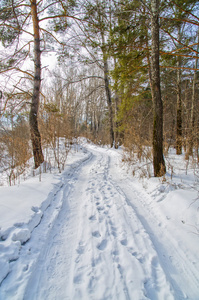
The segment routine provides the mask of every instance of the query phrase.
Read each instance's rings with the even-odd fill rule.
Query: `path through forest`
[[[40,232],[40,240],[43,236],[43,245],[37,260],[33,265],[26,286],[23,299],[27,300],[58,299],[70,300],[75,299],[112,300],[131,299],[136,300],[153,299],[197,299],[197,292],[199,288],[199,281],[197,268],[187,260],[186,253],[175,238],[175,232],[169,230],[168,219],[162,216],[148,195],[134,185],[129,174],[122,168],[120,156],[111,150],[89,145],[87,145],[87,149],[91,154],[88,159],[75,170],[70,177],[66,174],[62,176],[63,183],[55,197],[60,199],[56,208],[58,212],[55,220],[51,222],[46,220],[46,225],[51,228],[46,236],[43,220],[33,233],[31,240],[37,239]]]

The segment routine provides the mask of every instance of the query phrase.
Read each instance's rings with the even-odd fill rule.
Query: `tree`
[[[177,113],[176,128],[176,154],[180,155],[181,153],[182,155],[182,94],[181,89],[182,73],[181,69],[182,63],[182,59],[179,55],[177,58],[177,108],[176,115]],[[182,34],[181,27],[179,24],[178,29],[178,39],[180,43],[182,40]]]
[[[193,33],[197,30],[193,27],[198,27],[198,17],[193,14],[195,9],[197,12],[197,1],[193,0],[182,1],[184,0],[176,0],[174,1],[170,1],[166,6],[166,10],[162,18],[162,24],[161,28],[164,33],[166,33],[169,38],[167,40],[170,45],[170,51],[160,51],[164,62],[169,62],[168,58],[170,55],[170,62],[168,68],[175,70],[176,76],[176,86],[175,90],[176,98],[176,118],[175,122],[176,132],[176,141],[175,145],[176,149],[176,154],[181,154],[186,130],[183,117],[183,103],[184,93],[182,89],[183,82],[191,75],[187,73],[192,69],[190,63],[193,56],[193,52],[197,53],[194,48],[194,44],[190,44],[190,40],[192,43]],[[185,148],[186,146],[185,142],[184,144]]]
[[[44,161],[44,157],[42,151],[41,142],[41,138],[40,133],[38,127],[38,117],[39,99],[40,95],[41,77],[41,59],[40,36],[40,32],[38,15],[37,6],[37,2],[36,0],[32,0],[31,3],[31,14],[33,23],[34,41],[34,77],[33,90],[29,121],[30,123],[30,129],[33,151],[35,164],[35,168],[38,168],[43,161]]]
[[[163,110],[160,87],[159,51],[159,2],[151,1],[151,41],[150,38],[150,33],[148,29],[150,22],[146,9],[149,9],[145,2],[143,6],[141,1],[121,1],[116,10],[116,15],[118,18],[118,23],[115,28],[115,34],[113,34],[113,44],[116,51],[117,65],[114,71],[114,78],[119,84],[122,90],[122,99],[118,115],[123,124],[123,130],[127,132],[128,140],[129,140],[130,131],[133,136],[131,140],[134,144],[137,144],[138,154],[143,153],[142,149],[144,138],[143,130],[144,124],[150,125],[144,128],[149,137],[151,124],[143,121],[144,119],[150,120],[150,97],[152,94],[153,110],[153,154],[154,176],[161,176],[166,172],[163,154]],[[135,118],[137,121],[137,125],[131,121]],[[148,88],[150,83],[151,95]],[[147,143],[147,138],[145,138],[145,146]],[[149,48],[152,43],[151,52]],[[130,124],[131,131],[128,129]]]
[[[166,171],[165,163],[163,155],[163,108],[161,96],[160,81],[159,55],[159,0],[151,0],[151,33],[152,37],[151,58],[151,74],[152,84],[151,88],[153,104],[153,156],[154,176],[158,177],[164,175]]]
[[[109,137],[111,148],[114,144],[113,118],[112,97],[110,83],[109,55],[108,50],[108,43],[107,39],[110,28],[110,21],[108,17],[108,3],[105,1],[98,0],[96,1],[88,1],[82,5],[82,10],[85,16],[80,24],[78,22],[79,31],[75,37],[78,44],[82,47],[87,51],[87,55],[81,55],[81,61],[88,65],[91,64],[96,64],[97,67],[99,67],[103,75],[101,76],[103,79],[107,105],[108,107],[109,129]]]
[[[148,21],[147,16],[144,9],[139,1],[133,0],[135,1],[114,1],[114,10],[113,19],[114,25],[110,32],[110,56],[114,57],[114,68],[111,72],[113,85],[112,86],[113,92],[115,96],[115,127],[116,139],[119,132],[120,136],[120,139],[126,146],[132,144],[130,148],[140,149],[140,145],[148,145],[150,126],[147,127],[149,118],[144,123],[147,124],[144,131],[143,119],[150,111],[148,92],[148,78],[146,60],[149,52],[146,46],[147,41],[146,34],[146,28]]]
[[[59,43],[58,39],[53,34],[52,27],[48,30],[47,25],[41,26],[42,22],[46,23],[47,20],[52,20],[53,24],[53,29],[57,30],[65,31],[68,25],[67,18],[71,17],[69,14],[70,8],[75,5],[74,1],[65,2],[61,0],[57,1],[51,1],[47,2],[43,0],[29,0],[23,1],[17,0],[11,1],[7,0],[3,0],[0,5],[0,22],[1,40],[3,45],[9,49],[11,54],[8,59],[8,55],[5,56],[0,65],[0,69],[1,73],[14,71],[21,74],[20,79],[14,84],[14,89],[22,91],[25,94],[31,94],[30,116],[29,120],[33,152],[36,169],[44,160],[41,143],[41,138],[38,126],[38,121],[39,103],[41,92],[41,53],[45,50],[48,40],[51,42],[55,41]],[[23,68],[23,62],[33,58],[34,62],[34,73],[31,71]],[[24,89],[22,82],[26,79],[30,80],[30,77],[33,81],[33,87],[31,92]],[[41,32],[44,43],[41,48]],[[24,38],[26,38],[26,42],[21,46],[20,45]],[[33,34],[31,31],[30,26],[31,22],[33,26]],[[27,36],[32,37],[27,42]],[[34,49],[32,49],[32,42],[34,45]]]
[[[14,105],[9,107],[9,111],[7,110],[6,114],[3,115],[3,121],[1,125],[0,138],[0,143],[2,152],[0,159],[0,166],[2,170],[6,172],[10,185],[18,179],[19,181],[19,176],[25,171],[28,164],[28,160],[31,156],[31,152],[29,148],[29,132],[28,127],[27,116],[26,112],[17,112]]]
[[[198,78],[198,71],[197,73],[198,65],[198,56],[196,56],[195,61],[195,68],[192,83],[192,91],[191,108],[191,112],[189,126],[189,130],[188,145],[187,154],[191,156],[192,154],[193,156],[194,135],[194,130],[196,114],[195,112],[196,100],[196,86]],[[199,54],[199,30],[198,28],[197,37],[197,51]]]

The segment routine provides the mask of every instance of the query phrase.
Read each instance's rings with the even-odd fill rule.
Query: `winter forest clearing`
[[[165,182],[156,178],[134,178],[122,162],[122,151],[97,146],[89,144],[84,141],[78,152],[73,152],[69,155],[65,171],[61,174],[42,174],[41,183],[38,175],[14,187],[1,187],[0,211],[1,243],[0,278],[2,282],[0,288],[0,299],[96,299],[194,299],[198,299],[199,289],[199,258],[198,249],[199,245],[198,228],[198,177],[182,168],[184,164],[183,159],[175,161],[176,167],[176,172],[172,179],[168,172]]]
[[[199,18],[199,1],[119,0],[0,0],[0,300],[44,299],[111,300],[129,299],[134,300],[199,299],[199,187],[199,94],[198,90]]]

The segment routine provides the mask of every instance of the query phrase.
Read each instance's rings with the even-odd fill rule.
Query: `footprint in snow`
[[[15,223],[14,225],[16,228],[20,228],[23,227],[24,223],[22,222],[17,222],[19,223]]]
[[[101,251],[105,250],[105,249],[107,246],[107,240],[105,239],[103,240],[102,241],[100,244],[99,243],[97,247],[99,251],[100,249]]]
[[[116,238],[117,236],[117,232],[115,228],[113,227],[111,227],[111,234],[114,235],[112,236]]]
[[[99,216],[99,223],[102,223],[104,221],[104,217],[103,216]]]
[[[127,244],[127,239],[124,239],[120,241],[121,245],[126,246]]]
[[[39,212],[39,208],[34,206],[33,207],[32,205],[31,210],[36,213]]]
[[[81,255],[82,254],[84,253],[84,247],[83,244],[82,246],[80,242],[79,245],[77,249],[76,250],[77,253]]]
[[[99,232],[100,231],[94,231],[93,233],[92,231],[92,236],[98,238],[101,236]]]
[[[100,255],[98,257],[94,258],[92,258],[92,264],[91,262],[92,267],[96,267],[101,261],[101,259],[102,259]]]
[[[144,263],[144,259],[141,254],[140,254],[135,251],[135,252],[130,253],[133,255],[131,256],[134,256],[141,264]],[[131,249],[129,249],[130,251],[128,252],[131,252]]]
[[[24,266],[23,269],[24,272],[28,271],[29,267],[29,265],[28,264]]]
[[[96,220],[96,216],[95,215],[91,215],[89,218],[90,221],[92,221]]]
[[[102,206],[98,206],[97,209],[99,211],[103,211],[104,209],[104,207]]]
[[[112,252],[113,256],[118,256],[119,255],[119,251],[117,250],[115,250]]]
[[[82,279],[82,274],[79,274],[75,276],[73,280],[74,283],[77,284],[81,284],[83,280]]]

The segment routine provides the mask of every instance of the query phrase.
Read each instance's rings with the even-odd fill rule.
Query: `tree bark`
[[[44,161],[44,157],[42,151],[41,142],[41,138],[40,133],[38,127],[38,117],[39,99],[40,95],[41,77],[41,60],[40,41],[40,37],[39,22],[37,12],[37,4],[36,0],[32,0],[31,3],[31,14],[33,23],[34,41],[34,80],[33,91],[32,100],[29,118],[30,128],[31,138],[33,150],[34,160],[35,164],[35,168],[38,168],[43,161]]]
[[[108,68],[108,64],[105,51],[104,52],[105,44],[104,36],[103,32],[101,32],[102,40],[102,50],[103,54],[104,72],[105,90],[106,94],[108,107],[109,115],[109,125],[110,143],[111,147],[113,147],[114,143],[114,138],[113,121],[113,117],[112,102],[111,93],[109,85]]]
[[[105,88],[107,100],[108,107],[109,113],[109,124],[110,142],[110,146],[113,147],[114,141],[113,121],[113,117],[112,106],[111,92],[109,86],[108,69],[108,65],[106,59],[104,62],[104,72]]]
[[[118,149],[119,145],[119,122],[117,120],[118,111],[119,111],[118,105],[119,101],[119,97],[116,89],[115,94],[115,120],[116,118],[115,125],[115,138],[114,136],[115,144],[115,149]]]
[[[195,116],[195,111],[196,91],[197,73],[196,68],[197,70],[198,64],[198,58],[196,58],[195,61],[195,68],[193,80],[192,87],[192,93],[191,110],[190,123],[189,128],[190,126],[188,141],[188,150],[187,152],[188,156],[192,156],[193,154],[194,138],[194,134]],[[197,45],[198,43],[197,49],[197,53],[199,50],[199,30],[198,28],[197,39]]]
[[[176,130],[176,154],[178,155],[182,154],[182,107],[181,90],[181,71],[179,68],[177,71],[177,113]],[[178,61],[177,66],[180,67],[180,63],[178,59]]]
[[[159,56],[159,0],[151,0],[151,22],[152,44],[151,71],[152,92],[153,108],[153,156],[154,176],[157,177],[164,175],[166,171],[165,163],[163,155],[163,106],[161,97],[160,80]]]
[[[182,154],[182,105],[181,86],[181,68],[180,70],[181,64],[181,57],[178,57],[177,62],[177,68],[178,66],[177,73],[177,111],[176,130],[176,154],[178,155]],[[181,41],[181,36],[180,27],[178,30],[178,40]]]

